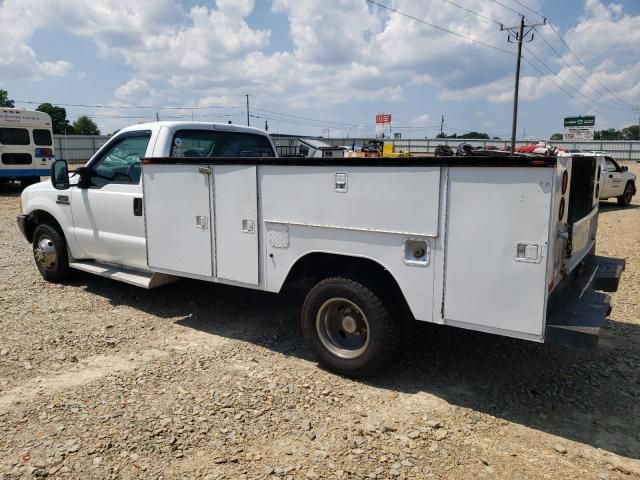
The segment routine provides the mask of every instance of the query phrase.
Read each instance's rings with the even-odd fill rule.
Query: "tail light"
[[[36,148],[35,151],[35,157],[38,158],[48,157],[52,157],[54,156],[53,151],[53,149],[49,148]]]

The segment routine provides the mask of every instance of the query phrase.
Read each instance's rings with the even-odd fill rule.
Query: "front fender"
[[[42,189],[29,187],[23,191],[22,198],[23,212],[27,217],[29,221],[34,221],[39,216],[41,212],[52,217],[59,225],[65,238],[71,257],[76,258],[81,258],[84,256],[79,246],[76,241],[73,229],[73,220],[71,206],[68,200],[70,196],[69,190],[61,191],[50,189]],[[67,198],[66,202],[63,200]]]

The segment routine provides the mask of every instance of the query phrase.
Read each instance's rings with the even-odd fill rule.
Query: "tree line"
[[[96,123],[89,117],[85,115],[79,116],[72,124],[67,118],[66,109],[62,107],[53,105],[50,103],[42,103],[35,110],[46,113],[51,117],[52,123],[52,130],[54,134],[79,135],[100,135],[100,131]],[[15,102],[10,99],[7,91],[0,89],[0,107],[15,108]]]
[[[594,140],[640,140],[640,130],[639,125],[631,125],[620,130],[613,128],[605,129],[597,131],[594,131]],[[550,138],[550,140],[563,140],[563,133],[554,133]]]

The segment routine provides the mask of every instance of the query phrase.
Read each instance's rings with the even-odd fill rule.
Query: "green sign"
[[[595,126],[595,116],[579,116],[575,117],[564,117],[564,127],[578,127],[591,126],[591,127]]]

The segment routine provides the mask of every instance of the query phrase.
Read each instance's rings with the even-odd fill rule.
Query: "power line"
[[[594,89],[594,91],[601,95],[606,96],[606,94],[591,84],[588,78],[580,73],[569,63],[565,60],[562,56],[541,33],[537,28],[536,30],[538,35],[561,61],[577,76],[589,86]],[[609,108],[627,109],[628,107],[617,106],[613,105],[609,106],[604,104],[601,102],[594,99],[591,99],[578,90],[575,90],[581,95],[593,101]],[[530,50],[529,52],[534,55]]]
[[[589,71],[589,69],[584,63],[571,48],[551,23],[548,23],[550,27],[555,34],[560,40],[571,54],[575,57],[582,66]],[[614,93],[605,85],[592,73],[593,78],[610,94],[619,102],[624,105],[629,106],[631,105],[627,102],[626,102]]]
[[[527,10],[543,18],[546,18],[543,14],[531,8],[525,4],[518,0],[511,0]]]
[[[502,23],[492,18],[470,9],[456,3],[450,0],[441,0],[451,5],[461,9],[479,18],[481,18],[495,23],[499,25]]]
[[[461,34],[440,26],[431,23],[427,21],[413,16],[382,4],[372,0],[365,0],[369,3],[384,9],[398,14],[429,26],[436,29],[475,43],[509,55],[513,55],[513,52],[507,50]]]
[[[571,93],[565,89],[560,84],[556,83],[553,77],[549,77],[543,72],[533,63],[523,56],[523,60],[531,66],[535,70],[544,77],[548,77],[551,82],[559,89],[564,93],[592,111],[608,118],[616,120],[625,122],[629,120],[611,116],[604,113],[594,108],[593,105],[590,105],[581,100]]]
[[[241,107],[233,106],[209,106],[205,107],[199,106],[178,106],[162,107],[146,105],[147,106],[114,105],[98,104],[94,105],[86,104],[75,104],[55,102],[32,101],[20,100],[13,100],[17,103],[30,104],[37,104],[50,103],[55,106],[74,107],[96,108],[119,109],[143,109],[166,110],[195,110],[218,109],[224,108],[241,109]]]
[[[524,39],[532,32],[534,28],[541,24],[525,24],[525,16],[521,14],[519,27],[508,27],[500,26],[500,31],[508,31],[508,42],[512,41],[517,42],[517,54],[515,78],[512,123],[511,148],[512,155],[515,149],[515,145],[517,130],[517,122],[518,100],[522,51],[523,42],[525,41],[529,42],[533,41],[533,33],[528,40]],[[544,19],[544,23],[546,23],[546,19]],[[527,29],[525,33],[525,28]]]
[[[298,119],[309,120],[316,122],[321,123],[325,125],[328,124],[332,124],[346,126],[360,126],[360,124],[355,124],[351,123],[341,122],[327,120],[317,119],[296,115],[281,113],[266,109],[254,107],[253,110],[265,112],[282,116],[294,118]]]
[[[600,102],[586,95],[579,90],[575,87],[561,78],[558,74],[542,60],[532,52],[529,48],[525,47],[525,48],[529,54],[549,71],[553,75],[557,78],[565,85],[587,100],[587,101],[602,105]],[[606,116],[606,114],[602,114]]]
[[[519,16],[524,16],[522,13],[502,3],[497,0],[491,0],[492,2],[501,6],[508,10],[509,10]]]

